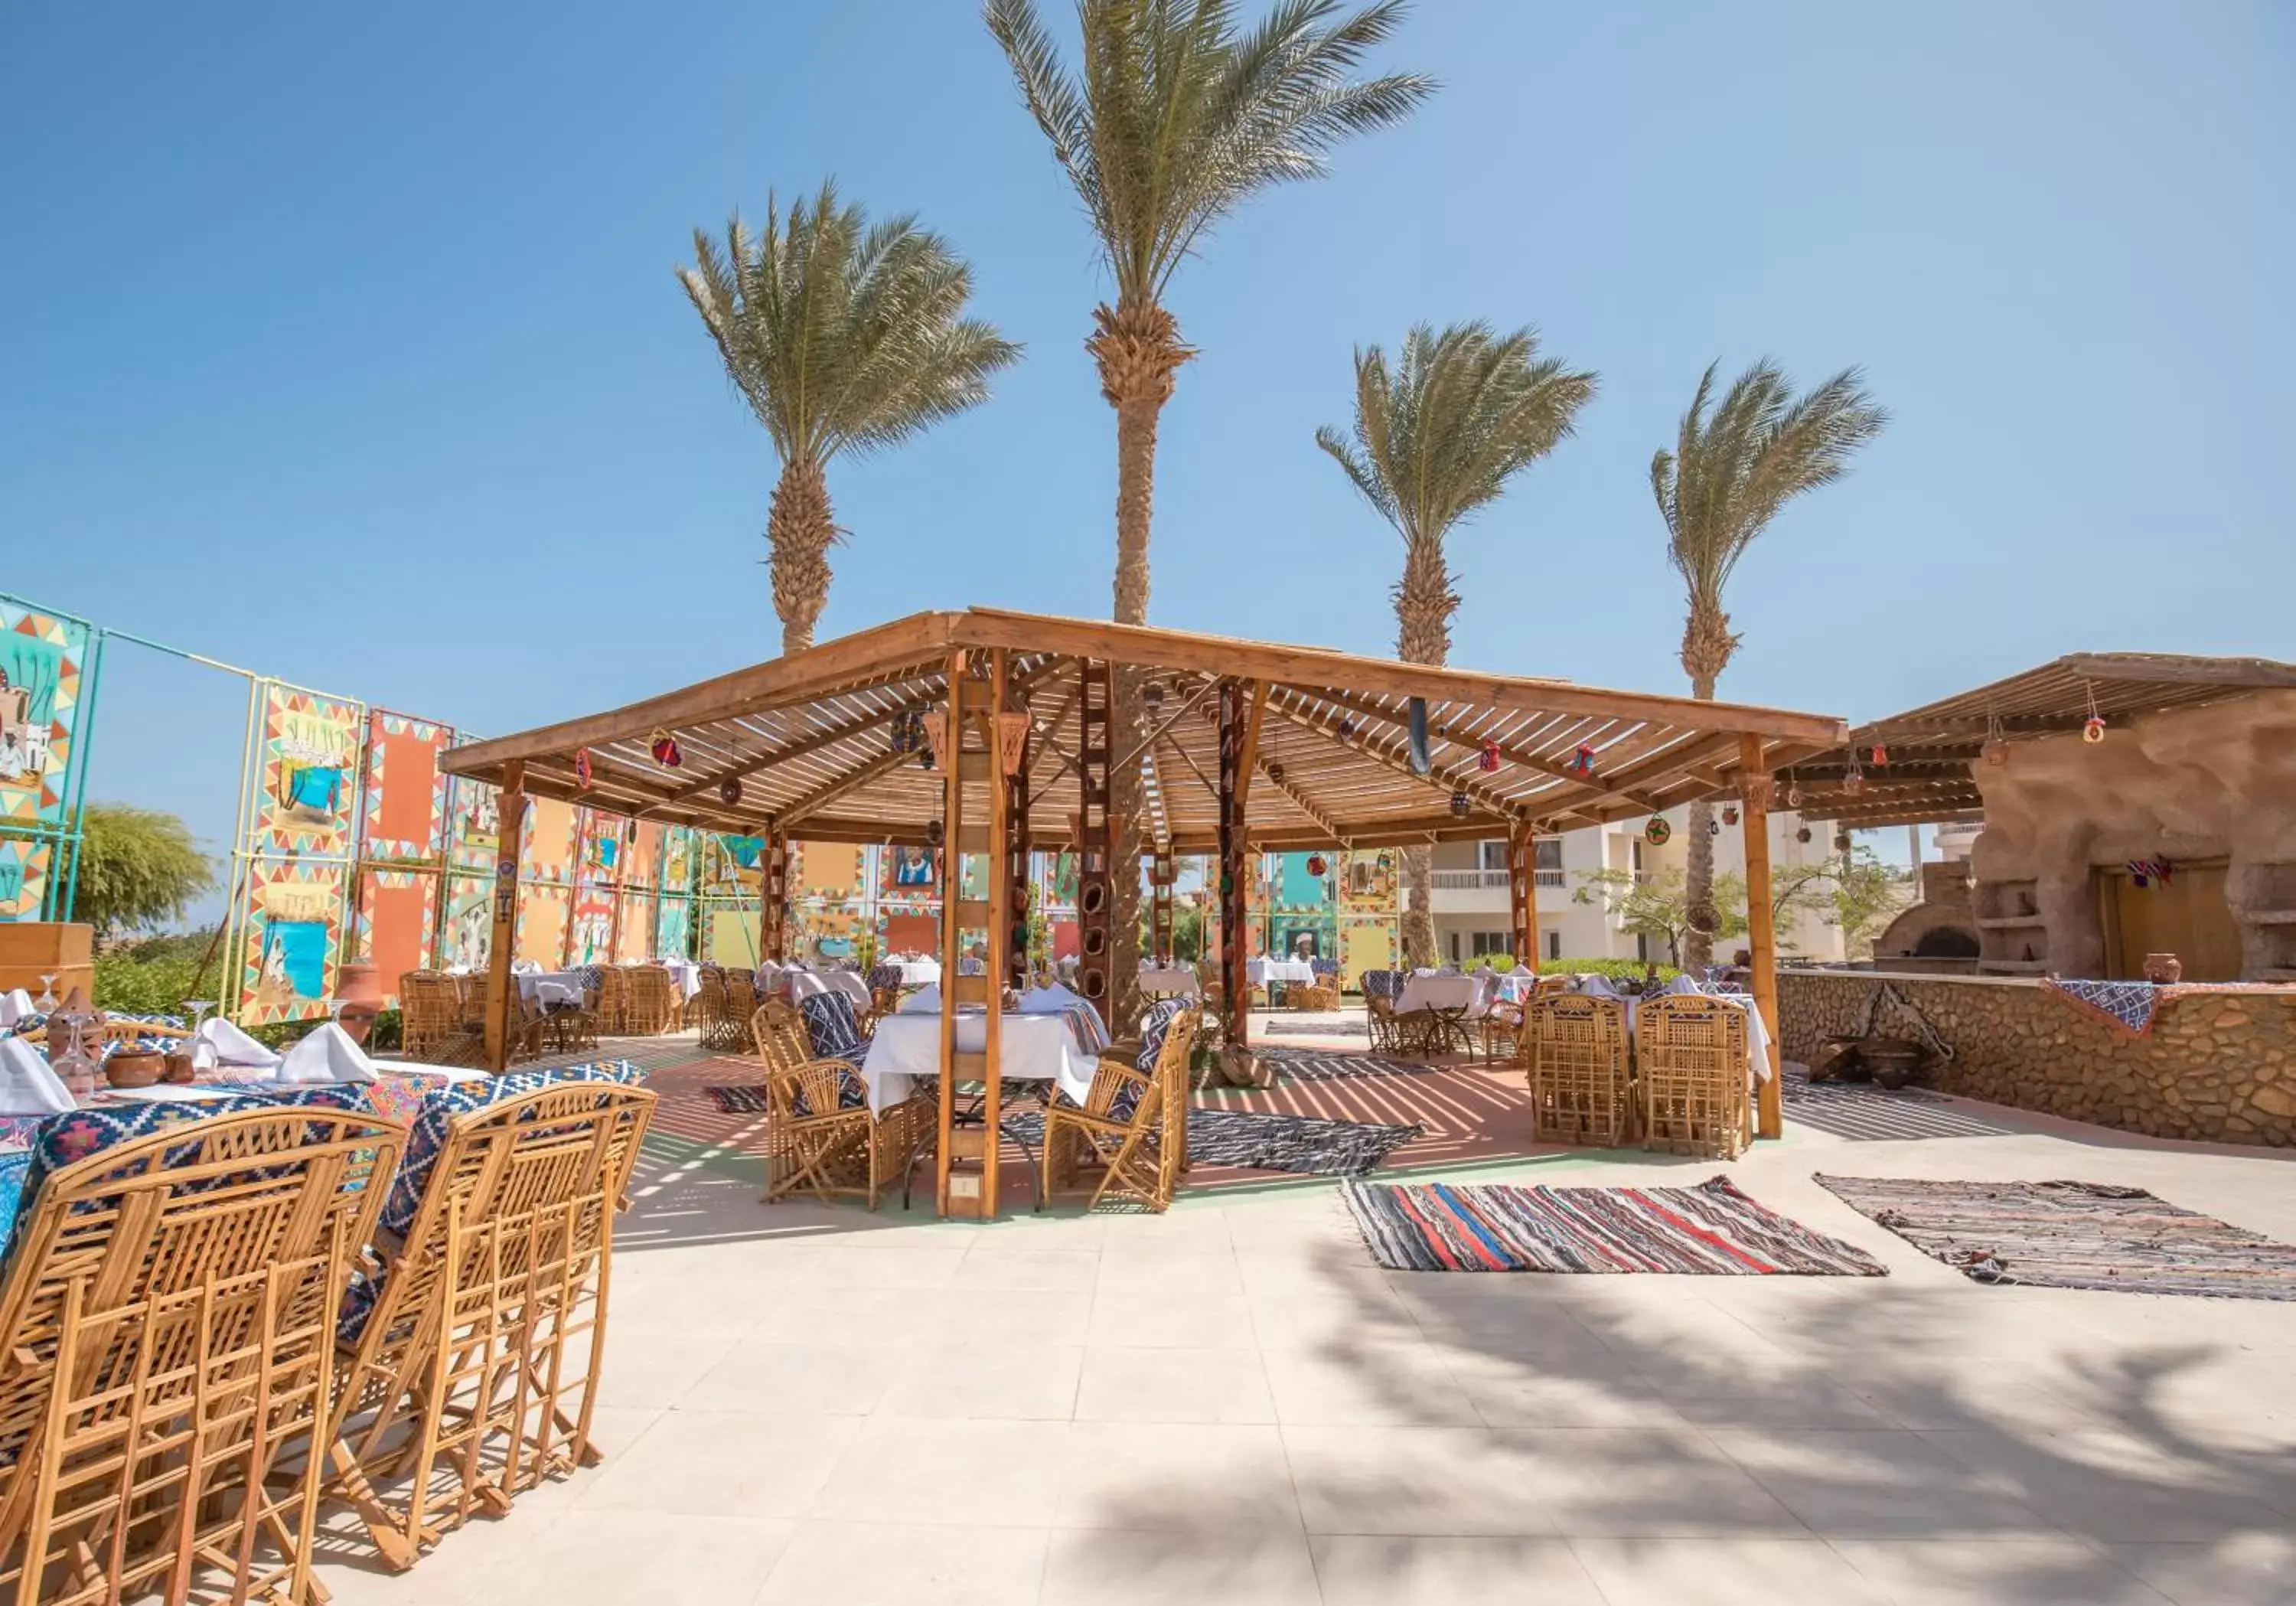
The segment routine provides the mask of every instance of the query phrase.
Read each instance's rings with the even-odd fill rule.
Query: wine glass
[[[206,1001],[188,999],[182,1002],[185,1026],[191,1039],[196,1039],[203,1018],[207,1012],[216,1007],[218,1001]]]
[[[58,977],[53,974],[46,974],[40,976],[43,985],[40,996],[35,1001],[34,1009],[43,1015],[53,1015],[60,1006],[60,1001],[53,993],[53,984]]]

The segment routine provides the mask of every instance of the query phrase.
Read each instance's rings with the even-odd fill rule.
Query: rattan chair
[[[623,1011],[623,1034],[635,1036],[660,1035],[677,1027],[679,1009],[676,990],[668,971],[660,966],[640,966],[626,971]]]
[[[865,1083],[856,1066],[845,1059],[816,1058],[802,1017],[788,1000],[776,998],[758,1008],[750,1017],[753,1041],[767,1074],[768,1119],[767,1184],[762,1202],[775,1203],[800,1189],[824,1200],[841,1195],[858,1195],[873,1212],[882,1196],[903,1180],[915,1154],[928,1106],[924,1100],[908,1099],[876,1116],[868,1108]]]
[[[332,1385],[337,1303],[357,1248],[369,1236],[406,1132],[343,1102],[355,1095],[327,1091],[234,1097],[228,1110],[157,1104],[57,1117],[37,1142],[27,1187],[36,1190],[11,1255],[0,1321],[0,1589],[20,1606],[104,1606],[152,1594],[179,1602],[201,1590],[295,1606],[324,1597],[308,1574],[318,1487],[310,1477],[277,1476],[283,1457],[323,1423]],[[49,1157],[86,1156],[47,1169]]]
[[[1494,1063],[1503,1058],[1527,1064],[1524,1005],[1496,999],[1478,1024],[1484,1058]]]
[[[1636,1124],[1625,1005],[1618,999],[1566,993],[1534,998],[1522,1012],[1527,1079],[1531,1095],[1534,1137],[1545,1141],[1611,1148],[1628,1141]]]
[[[1168,1209],[1187,1163],[1188,1063],[1195,1041],[1198,1010],[1185,1008],[1168,1015],[1152,1069],[1142,1070],[1124,1044],[1103,1055],[1085,1102],[1079,1106],[1056,1095],[1044,1116],[1044,1193],[1078,1190],[1078,1173],[1086,1166],[1097,1166],[1102,1174],[1086,1208],[1095,1207],[1109,1196],[1135,1199],[1154,1212]]]
[[[748,1037],[748,1010],[735,1010],[723,970],[710,969],[700,972],[697,992],[687,1003],[688,1018],[698,1027],[701,1047],[712,1052],[740,1051]]]
[[[1286,988],[1286,1006],[1300,1011],[1328,1012],[1340,1009],[1340,996],[1336,978],[1328,978],[1319,976],[1314,984],[1294,984]]]
[[[1636,1060],[1644,1112],[1644,1149],[1708,1157],[1734,1158],[1750,1141],[1749,1026],[1744,1008],[1710,997],[1693,994],[1654,998],[1639,1005],[1636,1025]]]
[[[484,1056],[483,1034],[466,1024],[464,996],[459,979],[439,972],[418,971],[403,974],[399,982],[402,1009],[402,1045],[406,1058],[420,1063],[449,1066],[479,1066]],[[513,1033],[522,1037],[530,1034],[531,1025],[514,1013],[511,1023]]]
[[[621,1064],[525,1071],[487,1083],[461,1083],[425,1097],[405,1171],[391,1188],[380,1236],[397,1249],[371,1264],[345,1308],[339,1335],[347,1350],[327,1421],[325,1497],[353,1508],[386,1565],[403,1571],[446,1532],[477,1512],[501,1515],[521,1491],[599,1459],[588,1434],[604,1354],[613,1216],[621,1207],[657,1095],[631,1083],[636,1068]]]
[[[608,1035],[626,1035],[627,987],[631,967],[617,965],[606,968],[601,978],[596,1007],[600,1033]]]

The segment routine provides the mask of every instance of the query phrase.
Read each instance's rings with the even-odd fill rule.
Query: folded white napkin
[[[1021,996],[1018,1008],[1024,1013],[1054,1013],[1087,1001],[1064,985],[1054,984],[1031,989]]]
[[[930,984],[918,990],[899,1004],[896,1012],[904,1015],[926,1014],[939,1014],[941,1008],[941,992],[939,984]]]
[[[24,1115],[62,1113],[76,1108],[74,1099],[36,1045],[13,1038],[0,1041],[0,1114]]]
[[[338,1024],[328,1022],[293,1045],[275,1069],[275,1079],[281,1082],[308,1083],[364,1083],[374,1080],[374,1066],[363,1050]]]
[[[512,968],[513,973],[522,975],[537,975],[543,973],[543,968],[538,962],[523,959],[514,959]]]
[[[35,1014],[32,999],[26,989],[18,988],[0,993],[0,1029],[12,1028],[20,1021]]]
[[[1702,994],[1704,991],[1698,983],[1687,975],[1678,975],[1664,984],[1663,992],[1674,995]]]
[[[202,1021],[195,1034],[192,1050],[195,1070],[226,1067],[274,1069],[281,1063],[281,1055],[255,1040],[232,1022],[219,1017]]]
[[[1577,978],[1577,990],[1582,992],[1594,995],[1612,997],[1620,996],[1608,979],[1599,973],[1580,973]]]

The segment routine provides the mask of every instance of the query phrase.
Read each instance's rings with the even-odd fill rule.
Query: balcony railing
[[[1431,888],[1441,891],[1505,891],[1509,884],[1508,871],[1502,869],[1439,869],[1431,871]],[[1534,871],[1534,885],[1542,888],[1560,888],[1564,885],[1565,875],[1562,869],[1539,869]]]

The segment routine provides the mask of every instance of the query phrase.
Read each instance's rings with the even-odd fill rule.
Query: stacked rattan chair
[[[357,1248],[368,1238],[406,1133],[326,1091],[234,1099],[229,1108],[159,1104],[56,1116],[37,1141],[0,1313],[0,1593],[22,1606],[104,1606],[152,1594],[179,1602],[195,1594],[299,1605],[322,1597],[308,1571],[319,1492],[315,1479],[280,1470],[324,1422],[333,1385],[337,1305]]]
[[[601,1034],[610,1035],[627,1034],[626,1021],[629,967],[617,965],[606,968],[601,978],[596,1007]]]
[[[766,1067],[768,1112],[767,1184],[763,1202],[776,1202],[800,1190],[822,1199],[857,1194],[873,1212],[882,1196],[905,1179],[933,1109],[926,1100],[912,1098],[875,1115],[868,1107],[865,1083],[857,1066],[843,1058],[816,1057],[800,1013],[786,999],[775,998],[758,1008],[750,1018],[756,1051]]]
[[[1532,1099],[1534,1137],[1541,1141],[1613,1148],[1628,1140],[1636,1124],[1634,1086],[1630,1072],[1628,1034],[1624,1002],[1613,998],[1562,993],[1535,996],[1521,1012],[1527,1075]]]
[[[380,1242],[395,1248],[367,1264],[342,1314],[339,1338],[345,1349],[323,1437],[326,1498],[352,1507],[387,1565],[404,1570],[446,1532],[474,1514],[501,1515],[521,1491],[599,1459],[588,1436],[604,1348],[613,1216],[621,1207],[657,1096],[635,1083],[641,1074],[625,1062],[513,1073],[426,1094],[401,1168],[381,1212]]]
[[[1395,1052],[1404,1046],[1403,1032],[1393,1005],[1402,979],[1396,970],[1366,970],[1360,978],[1365,1003],[1367,1027],[1374,1053]]]
[[[1494,1063],[1503,1058],[1528,1065],[1524,1005],[1504,1000],[1495,1000],[1478,1024],[1484,1058]]]
[[[1640,1004],[1636,1026],[1638,1071],[1644,1114],[1644,1148],[1684,1155],[1729,1159],[1742,1150],[1751,1138],[1748,1019],[1743,1007],[1710,997],[1693,994],[1654,998]]]
[[[701,1048],[717,1052],[739,1052],[749,1038],[748,1023],[751,1009],[736,1006],[725,972],[713,968],[700,972],[697,991],[687,1005],[688,1018],[698,1029]]]
[[[1195,1009],[1174,1008],[1170,1001],[1151,1007],[1148,1027],[1139,1046],[1119,1045],[1103,1055],[1086,1099],[1080,1106],[1055,1095],[1044,1114],[1044,1193],[1079,1190],[1081,1174],[1095,1169],[1100,1174],[1087,1208],[1111,1198],[1131,1199],[1157,1213],[1168,1208],[1187,1161],[1188,1065],[1199,1018]]]
[[[402,1047],[407,1059],[420,1063],[449,1066],[476,1066],[483,1057],[483,1034],[468,1026],[463,991],[457,978],[433,970],[405,973],[398,980],[402,1013]],[[524,1036],[529,1025],[514,1016],[511,1025],[514,1033]]]

